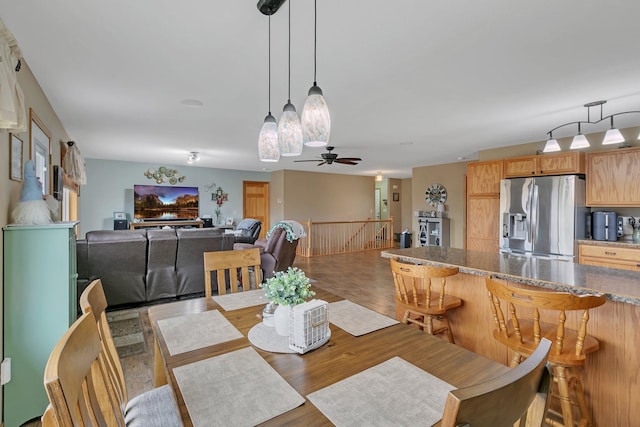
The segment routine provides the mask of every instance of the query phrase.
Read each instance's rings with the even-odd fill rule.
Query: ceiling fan
[[[326,146],[327,152],[321,154],[321,159],[313,160],[296,160],[293,162],[313,162],[317,161],[319,166],[326,164],[338,163],[350,165],[357,165],[359,161],[363,161],[361,158],[353,157],[346,157],[340,158],[337,153],[332,153],[335,147],[331,146]]]

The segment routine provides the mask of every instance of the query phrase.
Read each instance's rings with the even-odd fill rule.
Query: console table
[[[140,228],[150,228],[163,227],[168,226],[173,228],[196,227],[203,228],[203,221],[199,220],[178,220],[176,221],[154,221],[132,222],[130,224],[130,229],[133,230]]]

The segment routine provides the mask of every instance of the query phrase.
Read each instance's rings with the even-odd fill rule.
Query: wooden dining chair
[[[213,294],[212,274],[215,273],[218,295],[226,294],[228,287],[231,293],[240,292],[239,283],[242,287],[242,291],[246,291],[252,288],[256,289],[262,281],[262,275],[260,265],[260,251],[257,247],[253,249],[206,252],[204,254],[205,297],[210,298]]]
[[[574,426],[573,405],[577,406],[580,412],[579,426],[591,426],[591,415],[585,398],[583,385],[577,368],[585,365],[586,355],[599,349],[599,342],[587,334],[587,326],[589,318],[589,310],[605,303],[606,299],[604,295],[577,295],[565,292],[544,291],[516,288],[487,277],[486,284],[490,300],[495,329],[493,331],[494,338],[508,347],[513,353],[511,367],[515,366],[531,355],[541,339],[545,338],[553,342],[548,361],[552,365],[553,379],[558,388],[551,395],[559,398],[563,421],[562,423],[548,417],[546,423],[557,426]],[[567,311],[578,311],[580,315],[577,330],[566,327]]]
[[[80,296],[80,306],[83,314],[89,315],[94,321],[101,345],[101,352],[98,356],[100,363],[104,368],[104,385],[107,394],[113,396],[119,409],[113,413],[119,424],[130,426],[181,426],[182,422],[173,391],[168,384],[145,392],[129,400],[122,365],[111,332],[106,316],[107,302],[101,281],[97,279],[90,283]]]
[[[458,273],[458,268],[444,267],[440,268],[432,266],[410,264],[401,262],[397,259],[391,259],[391,268],[395,286],[395,306],[405,310],[401,321],[406,324],[410,323],[418,325],[431,335],[446,334],[449,342],[454,343],[454,339],[446,312],[462,305],[462,299],[446,294],[446,278]],[[442,326],[434,330],[433,324],[434,320],[439,322]]]
[[[552,343],[543,337],[536,349],[526,361],[502,375],[485,382],[454,390],[448,394],[443,413],[443,420],[437,425],[441,427],[511,427],[517,422],[519,427],[530,426],[543,426],[551,380],[551,376],[546,364]]]

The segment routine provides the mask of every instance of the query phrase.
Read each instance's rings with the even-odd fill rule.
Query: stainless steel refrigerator
[[[548,257],[573,261],[576,254],[576,239],[585,239],[586,231],[585,223],[587,212],[585,205],[585,180],[578,176],[569,175],[506,179],[501,181],[500,204],[501,219],[500,238],[500,252],[522,254],[543,257]]]

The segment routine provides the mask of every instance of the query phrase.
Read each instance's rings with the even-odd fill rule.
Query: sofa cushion
[[[177,292],[176,258],[177,250],[177,236],[174,229],[166,230],[157,230],[147,230],[147,261],[146,284],[146,301],[152,301],[165,298],[172,298],[176,296]]]
[[[204,294],[204,260],[203,253],[208,252],[226,250],[233,250],[234,239],[232,234],[225,234],[219,229],[208,229],[176,229],[178,241],[176,260],[177,288],[177,296],[182,296],[196,294]]]
[[[147,245],[146,230],[101,230],[86,232],[88,268],[90,279],[101,278],[109,306],[131,303],[140,303],[146,300],[145,284],[146,264],[146,249]]]

